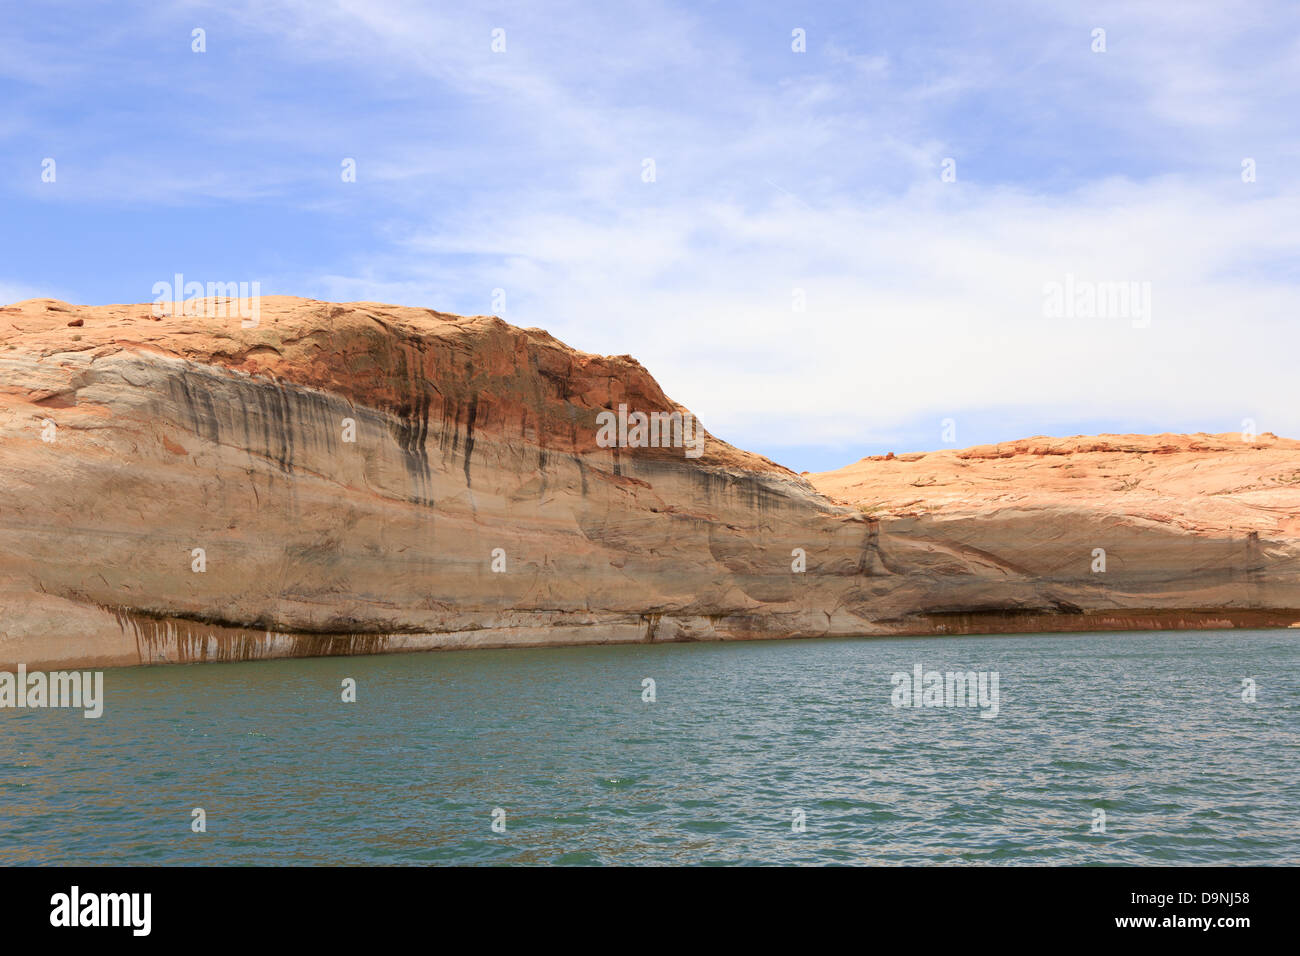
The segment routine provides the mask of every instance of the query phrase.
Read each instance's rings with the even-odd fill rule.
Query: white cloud
[[[58,292],[47,289],[38,290],[28,284],[17,281],[8,281],[0,278],[0,304],[7,305],[34,298],[64,298]]]
[[[1061,196],[934,186],[867,209],[799,207],[780,197],[762,209],[684,203],[650,213],[632,212],[597,223],[584,216],[518,214],[416,241],[395,274],[427,276],[426,283],[486,309],[491,288],[507,288],[514,323],[543,326],[579,348],[637,355],[672,393],[730,438],[782,445],[847,441],[900,420],[960,414],[968,408],[1033,408],[1058,416],[1103,415],[1123,419],[1222,422],[1225,429],[1249,414],[1281,431],[1300,433],[1289,350],[1276,347],[1279,336],[1294,342],[1295,285],[1261,279],[1249,262],[1286,256],[1300,238],[1300,204],[1293,195],[1260,203],[1200,184],[1177,181],[1146,185],[1119,181]],[[1043,286],[1069,274],[1081,281],[1137,281],[1152,285],[1152,322],[1144,329],[1123,318],[1046,319]],[[338,281],[334,292],[381,299],[404,291],[380,280]],[[451,252],[469,249],[481,256],[472,265],[447,265]],[[795,287],[806,291],[807,313],[791,311]]]
[[[160,202],[195,191],[326,211],[359,236],[350,261],[290,262],[265,286],[326,298],[384,300],[466,312],[488,312],[493,288],[507,289],[509,321],[543,327],[582,350],[634,354],[713,429],[741,445],[848,444],[947,416],[1004,415],[1009,423],[1090,418],[1229,430],[1251,416],[1265,429],[1300,435],[1289,362],[1296,349],[1300,193],[1286,173],[1300,156],[1294,126],[1297,11],[1281,3],[1234,11],[1212,3],[1019,4],[1000,19],[967,4],[942,5],[930,22],[846,8],[836,27],[810,24],[808,53],[789,54],[787,15],[658,4],[437,7],[377,0],[245,4],[233,14],[244,36],[273,42],[279,68],[329,76],[364,109],[248,109],[238,127],[216,127],[220,154],[185,153],[185,167],[143,176],[129,152],[100,170],[99,187]],[[1083,281],[1149,281],[1155,313],[1148,329],[1117,319],[1045,319],[1042,286],[1070,274]],[[360,209],[335,192],[294,189],[303,165],[336,154],[358,160],[374,208]],[[1241,157],[1258,159],[1260,182],[1240,182]],[[508,53],[490,53],[490,30],[507,29]],[[956,157],[958,182],[940,183],[939,163]],[[1107,53],[1089,51],[1093,26],[1108,31]],[[654,157],[659,180],[642,183],[641,160]],[[807,312],[791,311],[793,288],[807,293]]]

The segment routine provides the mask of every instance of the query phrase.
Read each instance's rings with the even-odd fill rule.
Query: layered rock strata
[[[36,299],[0,309],[0,667],[96,666],[467,647],[1021,630],[1285,624],[1300,620],[1300,445],[1266,435],[1251,444],[1208,435],[1055,440],[863,462],[826,475],[802,476],[706,434],[698,459],[678,447],[602,447],[600,414],[614,409],[685,414],[634,358],[580,354],[541,330],[411,308],[266,296],[251,329],[212,299],[195,305],[199,314],[155,316],[149,305],[86,307]],[[1107,549],[1106,572],[1090,570],[1097,547]]]

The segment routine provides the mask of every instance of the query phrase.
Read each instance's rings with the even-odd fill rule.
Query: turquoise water
[[[0,710],[0,863],[317,864],[585,863],[589,864],[1300,863],[1300,631],[1201,632],[774,642],[481,651],[109,670],[105,674],[106,708],[98,721],[70,711]],[[895,708],[890,677],[919,663],[927,669],[998,672],[1001,712],[985,720],[977,708]],[[340,702],[341,680],[357,680],[357,702]],[[207,812],[207,833],[189,830],[195,806]],[[1242,678],[1256,680],[1257,702],[1241,701]],[[1090,832],[1097,807],[1106,811],[1106,833]],[[491,830],[493,808],[505,809],[505,833]],[[645,677],[656,681],[656,702],[642,702]],[[795,807],[806,814],[806,832],[792,831]]]

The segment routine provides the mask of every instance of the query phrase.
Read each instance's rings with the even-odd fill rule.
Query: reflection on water
[[[1300,863],[1300,681],[1296,631],[1204,632],[777,642],[478,651],[113,670],[105,673],[106,713],[96,721],[68,711],[0,710],[0,863],[524,863]],[[974,709],[892,708],[890,675],[919,663],[937,670],[997,671],[1001,680],[1001,713],[987,721]],[[356,678],[358,702],[340,702],[340,681]],[[207,811],[207,833],[189,832],[194,807]],[[1258,702],[1240,700],[1245,677],[1258,682]],[[505,834],[490,828],[495,807],[507,810]],[[1106,834],[1090,832],[1096,808],[1106,810]],[[640,699],[645,676],[656,680],[656,702]],[[793,809],[806,812],[807,832],[792,832]]]

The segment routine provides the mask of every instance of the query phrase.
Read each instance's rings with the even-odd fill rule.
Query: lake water
[[[66,710],[0,710],[0,862],[87,864],[520,864],[899,864],[1300,863],[1300,630],[805,641],[477,651],[106,670],[106,712],[96,721]],[[891,674],[923,669],[998,673],[998,716],[984,719],[978,707],[895,708]],[[343,678],[356,679],[357,702],[340,701]],[[195,807],[206,812],[207,833],[190,832]],[[1246,677],[1256,681],[1256,702],[1241,699]],[[655,680],[655,702],[642,701],[644,678]],[[504,810],[505,833],[491,829],[495,808]],[[1105,833],[1092,832],[1098,809],[1105,812]]]

